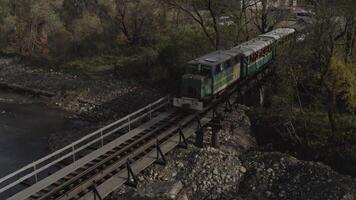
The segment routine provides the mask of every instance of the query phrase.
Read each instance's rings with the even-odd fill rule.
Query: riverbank
[[[83,75],[78,75],[55,70],[55,67],[48,66],[44,68],[29,65],[21,63],[18,59],[0,59],[0,85],[2,85],[4,90],[31,96],[37,96],[41,102],[50,108],[59,109],[70,114],[66,117],[70,120],[78,120],[84,123],[72,129],[59,134],[54,133],[49,140],[52,151],[64,146],[103,126],[108,124],[148,104],[165,95],[164,91],[152,86],[146,82],[138,80],[119,79],[115,77],[115,73],[108,73],[91,76]]]
[[[95,108],[102,106],[123,98],[131,104],[137,105],[132,107],[139,107],[163,95],[162,92],[154,88],[145,82],[138,80],[117,79],[114,73],[101,74],[96,76],[76,75],[55,70],[55,67],[49,66],[45,68],[40,68],[35,66],[27,65],[20,63],[15,59],[5,59],[0,61],[0,82],[3,87],[21,92],[27,92],[33,95],[37,95],[51,98],[47,101],[51,106],[55,106],[64,110],[78,114],[85,114],[96,111]],[[114,112],[131,112],[133,108],[128,108],[122,105],[121,110],[114,110]],[[137,98],[143,103],[137,103]]]

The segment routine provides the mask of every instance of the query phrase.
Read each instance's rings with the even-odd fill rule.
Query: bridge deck
[[[103,183],[97,186],[97,190],[101,197],[105,197],[115,190],[119,188],[127,181],[127,177],[128,173],[127,169],[125,168],[115,175]],[[144,157],[140,159],[131,165],[133,171],[135,175],[138,174],[151,165],[157,161],[157,150],[153,149]],[[171,136],[159,146],[164,154],[169,152],[175,148],[180,144],[180,138],[179,134],[175,134]],[[185,137],[186,138],[192,137],[196,133],[197,128],[195,123],[191,123],[190,125],[182,129]],[[94,193],[91,192],[79,199],[86,200],[95,200]],[[203,126],[210,122],[212,118],[207,117],[201,118],[201,123]],[[193,116],[188,116],[185,121],[187,122],[191,121]],[[168,130],[167,133],[172,131],[173,130]],[[172,129],[177,128],[176,126]]]

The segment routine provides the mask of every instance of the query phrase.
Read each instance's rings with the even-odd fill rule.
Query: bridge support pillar
[[[183,132],[182,126],[180,124],[179,127],[179,131],[178,129],[179,135],[179,143],[178,147],[185,149],[189,148],[188,147],[188,144],[186,140],[185,136]]]
[[[211,143],[212,147],[217,148],[219,148],[220,147],[219,134],[222,128],[221,123],[221,117],[217,117],[214,119],[213,120],[211,124],[212,128]]]
[[[138,180],[131,167],[130,162],[131,161],[127,160],[126,167],[128,172],[127,181],[125,184],[131,187],[132,187],[136,188],[138,184]]]
[[[247,90],[246,86],[242,86],[244,87],[239,88],[237,96],[236,103],[241,104],[245,104],[246,102],[246,96]]]
[[[265,97],[265,90],[263,86],[262,85],[259,89],[259,95],[260,99],[259,97],[260,101],[259,102],[261,107],[265,106],[264,105]]]
[[[204,134],[203,129],[201,125],[200,119],[201,118],[197,117],[197,125],[196,138],[196,142],[195,142],[197,147],[199,148],[203,148],[204,146]]]
[[[158,139],[156,145],[157,159],[155,163],[161,165],[166,165],[166,159],[159,145],[159,142]]]
[[[220,144],[219,137],[219,133],[221,129],[221,122],[222,118],[221,114],[216,111],[216,107],[214,107],[213,110],[213,118],[210,123],[210,126],[212,126],[207,128],[210,128],[206,131],[210,133],[211,133],[211,146],[215,148],[219,148]],[[231,109],[232,111],[232,106],[227,100],[226,105],[227,107],[224,109]]]
[[[227,98],[225,102],[225,111],[224,109],[225,113],[231,113],[232,111],[232,105],[229,98]]]
[[[98,200],[96,199],[101,200],[103,199],[99,193],[96,187],[96,183],[94,181],[92,188],[92,189],[94,196],[94,200]]]

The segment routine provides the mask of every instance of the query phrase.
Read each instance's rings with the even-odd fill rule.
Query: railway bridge
[[[195,145],[203,148],[204,127],[216,125],[218,113],[217,106],[225,106],[225,112],[231,111],[231,106],[253,88],[263,92],[262,86],[263,82],[273,69],[271,65],[263,67],[254,77],[240,81],[232,86],[221,96],[212,102],[202,112],[185,112],[173,107],[170,96],[164,97],[129,115],[84,137],[79,140],[0,179],[0,199],[20,200],[25,199],[83,199],[87,200],[102,199],[123,185],[137,186],[138,182],[136,175],[152,164],[163,164],[167,162],[165,155],[175,147],[186,148],[188,144],[187,139],[195,136]],[[211,144],[217,145],[217,140]],[[217,139],[216,133],[212,138]],[[262,100],[264,95],[260,95]]]

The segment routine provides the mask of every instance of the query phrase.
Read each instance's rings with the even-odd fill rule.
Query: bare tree
[[[130,43],[136,45],[141,44],[144,33],[150,29],[152,25],[154,17],[153,11],[155,8],[153,5],[152,1],[146,0],[117,0],[116,3],[118,15],[117,16],[120,26],[120,28],[123,34]]]
[[[343,14],[345,21],[345,34],[344,55],[344,60],[346,63],[350,62],[351,58],[352,58],[355,46],[356,34],[356,2],[351,0],[344,0],[342,4],[340,6],[340,13]]]
[[[250,7],[249,10],[251,13],[251,17],[253,21],[254,24],[260,33],[265,33],[270,31],[274,29],[276,25],[286,18],[288,16],[288,12],[287,10],[279,9],[272,7],[270,1],[266,0],[247,0],[245,3]]]
[[[312,34],[313,36],[313,43],[312,48],[313,56],[315,59],[315,68],[319,75],[319,87],[321,90],[321,94],[323,94],[326,105],[326,108],[332,132],[336,132],[337,128],[335,117],[337,109],[336,107],[337,101],[337,93],[335,85],[337,83],[333,80],[332,67],[332,58],[335,54],[335,50],[337,49],[337,44],[342,40],[345,35],[347,31],[346,24],[343,29],[342,24],[338,19],[338,17],[335,11],[338,2],[337,1],[334,7],[331,1],[319,0],[310,0],[311,4],[313,5],[313,9],[315,13],[315,22]]]
[[[211,44],[217,50],[220,46],[221,38],[221,34],[219,28],[218,20],[219,14],[221,7],[217,1],[209,0],[194,0],[190,1],[182,0],[167,0],[168,5],[174,8],[182,11],[185,13],[199,25]],[[203,11],[208,11],[209,17],[204,16]]]

